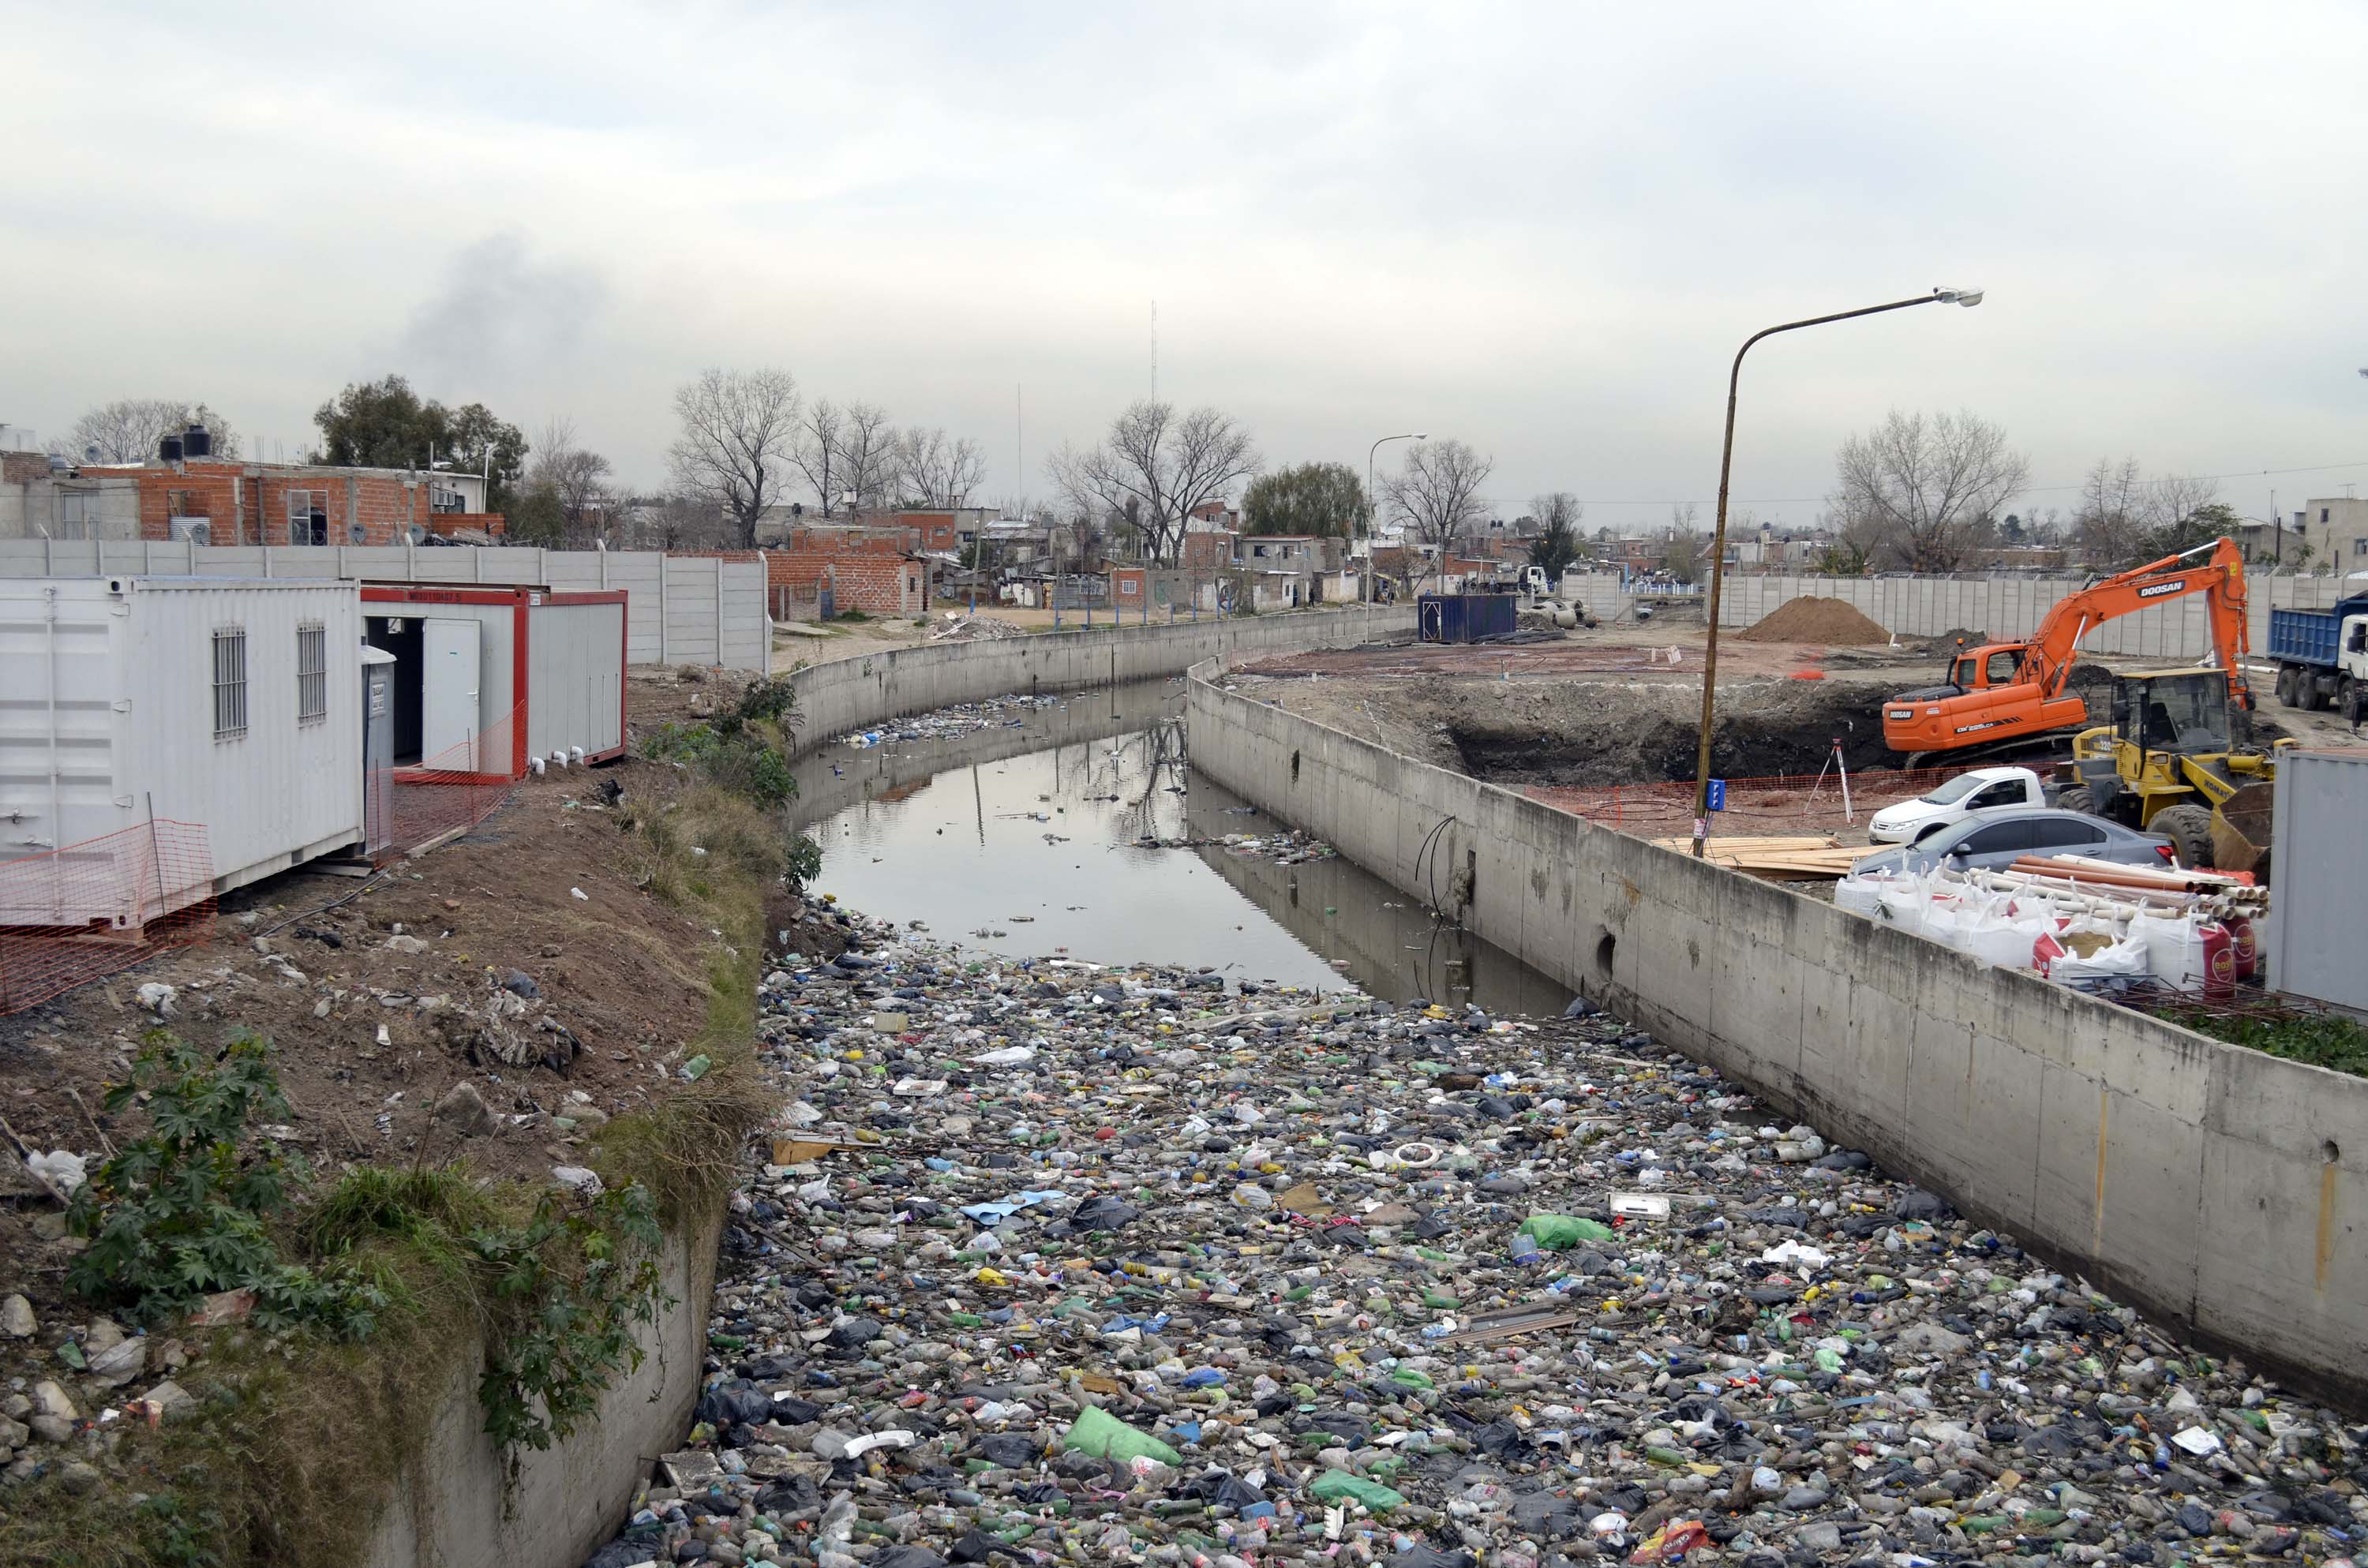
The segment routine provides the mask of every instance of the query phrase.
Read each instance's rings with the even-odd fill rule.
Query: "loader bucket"
[[[2274,786],[2271,782],[2256,782],[2240,788],[2214,814],[2212,832],[2215,869],[2252,872],[2265,884],[2270,878]]]

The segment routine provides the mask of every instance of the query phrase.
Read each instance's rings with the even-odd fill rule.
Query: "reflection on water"
[[[829,746],[801,762],[799,814],[825,849],[817,888],[873,916],[924,923],[931,935],[1011,954],[1213,968],[1229,977],[1330,990],[1349,983],[1391,999],[1472,1000],[1493,1013],[1558,1013],[1570,994],[1497,949],[1434,923],[1426,912],[1363,870],[1338,858],[1291,865],[1212,845],[1190,850],[1140,847],[1138,840],[1273,835],[1281,826],[1212,784],[1190,776],[1178,681],[1153,681],[1086,693],[967,736],[865,750]]]

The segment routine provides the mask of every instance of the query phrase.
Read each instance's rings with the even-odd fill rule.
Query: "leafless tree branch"
[[[711,497],[733,518],[740,548],[753,548],[759,521],[785,486],[790,454],[798,426],[799,398],[794,379],[786,370],[728,371],[712,369],[677,391],[675,403],[682,432],[669,452],[676,479],[684,487]]]

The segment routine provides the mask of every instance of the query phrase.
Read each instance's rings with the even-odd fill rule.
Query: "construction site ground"
[[[1508,644],[1411,644],[1283,655],[1240,665],[1232,677],[1247,692],[1429,763],[1530,793],[1606,824],[1651,836],[1690,832],[1705,633],[1702,626],[1658,622],[1566,631],[1557,638]],[[1721,638],[1711,776],[1733,781],[1717,834],[1833,832],[1845,843],[1863,843],[1866,810],[1911,797],[1968,761],[1907,775],[1882,738],[1879,707],[1890,694],[1939,680],[1959,632],[1920,642],[1858,647]],[[2256,717],[2256,738],[2263,744],[2288,734],[2311,746],[2360,744],[2338,715],[2285,710],[2271,700]],[[1848,810],[1832,764],[1837,741],[1852,786]],[[2104,671],[2136,662],[2090,659]],[[2254,685],[2266,693],[2272,672],[2260,671]]]

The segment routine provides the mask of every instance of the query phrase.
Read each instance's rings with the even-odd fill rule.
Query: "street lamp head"
[[[1977,289],[1961,289],[1935,287],[1934,296],[1941,302],[1958,304],[1966,308],[1971,308],[1981,303],[1984,298],[1984,290]]]

